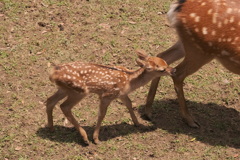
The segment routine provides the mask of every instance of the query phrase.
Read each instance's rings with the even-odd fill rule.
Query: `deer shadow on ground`
[[[190,111],[195,118],[200,124],[200,128],[195,129],[190,127],[185,124],[180,116],[177,100],[167,100],[155,101],[152,106],[152,120],[151,120],[156,128],[160,128],[170,133],[177,134],[181,133],[182,134],[190,135],[197,140],[214,146],[228,146],[236,148],[240,148],[240,112],[232,108],[227,108],[227,106],[223,106],[213,103],[203,104],[205,103],[199,103],[191,101],[187,101],[187,104]],[[144,106],[140,106],[139,111],[142,116],[143,114]]]
[[[125,123],[110,125],[102,125],[99,137],[100,141],[106,141],[113,138],[120,137],[135,133],[153,132],[159,128],[165,130],[170,133],[175,134],[180,134],[178,133],[189,135],[199,141],[215,146],[228,146],[236,148],[240,148],[240,114],[237,110],[223,106],[212,103],[204,104],[191,101],[186,101],[189,109],[193,115],[201,125],[201,127],[196,129],[188,127],[182,120],[179,113],[178,108],[178,104],[176,100],[168,100],[154,101],[152,109],[152,126],[147,126],[135,127],[132,125]],[[83,146],[87,146],[83,142],[81,137],[74,127],[70,127],[72,128],[56,125],[54,125],[55,131],[51,133],[47,127],[39,128],[36,134],[44,139],[48,139],[54,141],[65,143],[77,143]],[[92,141],[92,137],[95,126],[83,126],[87,133],[90,141]],[[139,106],[138,112],[143,115],[144,106]]]
[[[48,127],[39,128],[36,133],[38,136],[43,138],[44,139],[48,139],[52,141],[60,142],[65,143],[77,143],[85,147],[87,146],[83,141],[80,135],[74,127],[67,127],[56,125],[54,127],[54,131],[50,132]],[[118,137],[121,139],[120,137],[134,133],[138,133],[149,132],[154,131],[156,128],[152,126],[145,126],[141,125],[140,127],[136,127],[132,125],[125,123],[120,123],[122,124],[107,125],[103,125],[101,126],[101,130],[99,136],[100,141],[105,141]],[[95,126],[89,127],[91,126],[82,126],[85,130],[87,133],[88,137],[90,141],[93,141],[92,137]]]

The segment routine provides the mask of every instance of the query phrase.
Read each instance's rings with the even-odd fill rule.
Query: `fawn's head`
[[[176,70],[173,68],[168,66],[168,64],[162,59],[158,57],[151,57],[146,54],[144,50],[137,49],[139,50],[135,51],[137,52],[138,58],[136,61],[139,66],[143,68],[148,72],[153,72],[159,76],[169,75],[173,76]]]

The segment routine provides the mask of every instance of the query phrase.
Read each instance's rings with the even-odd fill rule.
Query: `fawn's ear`
[[[148,58],[148,56],[145,51],[141,49],[137,49],[136,52],[138,56],[139,59],[142,60],[146,61]]]
[[[140,67],[144,67],[146,64],[146,62],[138,58],[136,61],[137,63]]]

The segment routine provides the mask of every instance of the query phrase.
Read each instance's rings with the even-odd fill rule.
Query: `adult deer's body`
[[[169,64],[170,64],[180,58],[185,56],[184,60],[176,67],[176,74],[173,78],[175,88],[178,98],[181,114],[185,121],[192,127],[198,127],[199,125],[190,114],[187,108],[184,96],[183,87],[183,82],[186,77],[196,72],[199,68],[208,63],[215,58],[225,67],[233,73],[240,74],[240,1],[238,0],[180,0],[173,5],[168,13],[168,17],[171,23],[178,33],[180,40],[168,50],[158,55],[160,57],[164,59]],[[150,110],[156,91],[159,80],[159,78],[152,81],[151,88],[149,93],[145,110],[147,116],[150,118],[151,115]]]
[[[158,76],[171,75],[175,70],[169,67],[168,66],[165,61],[157,57],[149,57],[145,55],[143,51],[138,51],[138,58],[137,63],[142,67],[134,72],[123,67],[111,67],[102,65],[87,63],[79,62],[75,62],[56,66],[53,72],[50,76],[50,80],[55,83],[59,87],[58,91],[47,100],[47,105],[48,125],[52,131],[53,129],[53,119],[52,115],[53,109],[57,102],[66,97],[68,98],[60,105],[61,109],[68,120],[72,123],[82,136],[85,143],[89,144],[88,136],[85,131],[78,123],[72,114],[71,109],[82,99],[89,93],[95,93],[99,95],[100,103],[97,125],[93,135],[94,144],[99,142],[98,137],[101,123],[105,116],[108,107],[113,99],[120,98],[127,107],[130,113],[132,119],[135,125],[140,125],[133,111],[132,106],[131,100],[129,99],[128,94],[139,87],[144,85],[150,81]]]

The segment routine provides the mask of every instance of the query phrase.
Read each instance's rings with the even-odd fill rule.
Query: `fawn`
[[[167,50],[157,55],[159,57],[164,59],[169,64],[183,57],[184,59],[176,68],[176,73],[173,77],[174,85],[177,95],[180,107],[180,113],[189,126],[194,127],[200,127],[199,123],[190,114],[186,105],[183,88],[183,82],[185,78],[195,72],[204,65],[210,62],[211,60],[216,59],[227,69],[236,74],[240,75],[240,49],[239,45],[240,35],[240,4],[239,0],[233,0],[229,1],[225,0],[179,0],[178,2],[172,5],[168,13],[168,17],[171,23],[176,30],[179,37],[179,41]],[[160,78],[157,78],[152,81],[150,90],[148,95],[147,102],[145,109],[145,113],[148,118],[151,118],[151,107]]]
[[[79,132],[83,139],[86,144],[90,144],[85,130],[79,125],[77,121],[72,114],[71,109],[82,99],[89,93],[95,93],[99,95],[100,102],[98,118],[97,122],[96,127],[93,134],[93,140],[95,144],[99,143],[99,134],[101,123],[105,116],[107,109],[109,105],[114,99],[119,98],[128,109],[134,125],[138,126],[139,123],[133,111],[131,101],[128,96],[129,93],[142,86],[158,76],[173,75],[176,69],[169,67],[165,61],[160,58],[156,57],[151,57],[147,56],[143,50],[137,50],[138,57],[137,64],[141,67],[135,71],[132,71],[120,66],[118,67],[113,67],[102,65],[89,63],[77,62],[69,63],[56,66],[50,76],[50,80],[55,83],[58,87],[58,91],[47,99],[46,109],[48,118],[48,126],[53,131],[53,119],[52,115],[53,109],[57,102],[66,97],[68,98],[60,105],[61,110],[67,118],[75,127]]]

